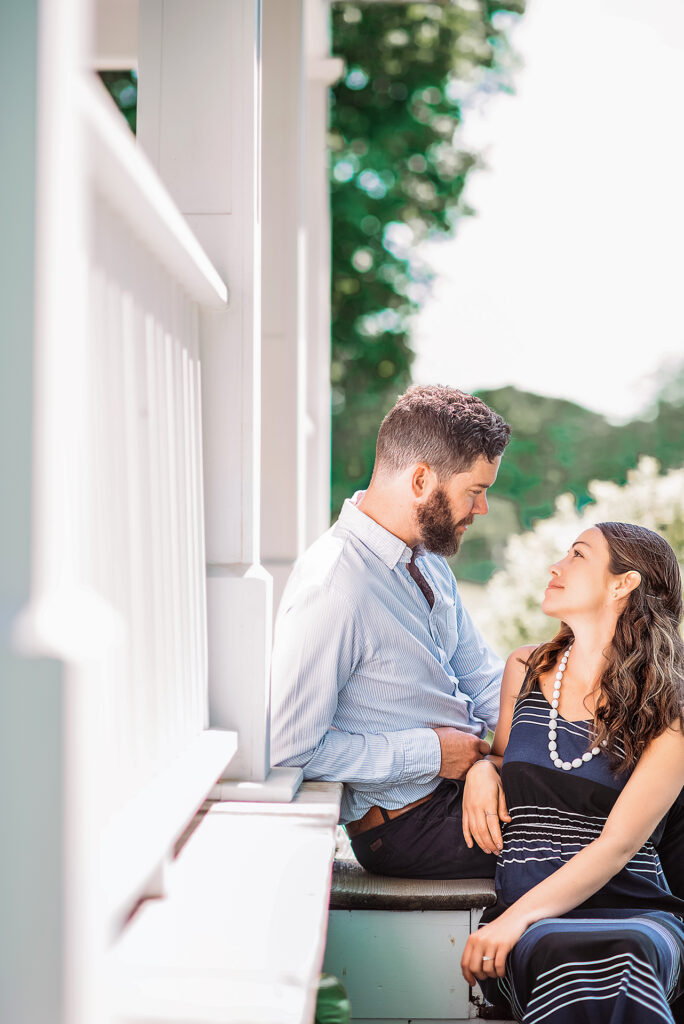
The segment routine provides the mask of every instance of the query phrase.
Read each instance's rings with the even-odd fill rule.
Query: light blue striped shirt
[[[453,574],[444,557],[424,552],[417,554],[417,564],[435,594],[433,610],[407,569],[413,550],[355,506],[363,491],[346,501],[337,522],[298,559],[281,600],[276,623],[272,667],[272,761],[276,765],[301,766],[307,779],[345,782],[340,821],[358,820],[373,804],[394,810],[431,793],[439,783],[440,743],[433,727],[454,726],[481,737],[496,724],[503,664],[485,643],[462,604]]]

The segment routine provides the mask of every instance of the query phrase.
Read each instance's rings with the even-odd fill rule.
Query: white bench
[[[333,859],[341,789],[340,784],[312,783],[304,784],[292,803],[210,803],[169,869],[166,895],[144,903],[112,949],[109,960],[110,1018],[118,1024],[312,1024],[323,951],[331,867]]]
[[[462,950],[470,932],[476,929],[483,909],[496,901],[492,879],[433,881],[384,877],[368,873],[356,862],[345,834],[338,830],[338,848],[334,865],[324,970],[341,979],[350,998],[354,1024],[438,1024],[454,1024],[478,1018],[478,1008],[459,969]]]

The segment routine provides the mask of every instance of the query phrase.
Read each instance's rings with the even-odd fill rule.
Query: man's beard
[[[427,501],[416,506],[416,513],[421,532],[421,541],[425,548],[430,552],[448,557],[454,556],[459,550],[463,534],[456,531],[459,527],[471,524],[475,518],[471,515],[459,521],[454,520],[444,488],[438,488]]]

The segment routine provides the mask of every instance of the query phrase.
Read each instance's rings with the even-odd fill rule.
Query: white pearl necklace
[[[549,755],[556,768],[561,768],[566,771],[580,767],[585,763],[589,762],[592,758],[600,753],[600,748],[596,746],[583,754],[581,758],[575,758],[572,762],[563,760],[558,754],[557,743],[557,725],[559,700],[563,674],[566,668],[569,654],[573,646],[572,643],[564,653],[557,671],[555,678],[554,688],[549,717],[548,739]]]

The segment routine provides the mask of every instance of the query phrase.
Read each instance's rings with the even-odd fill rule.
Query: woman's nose
[[[552,576],[557,577],[560,573],[560,571],[557,563],[553,563],[550,567],[550,571],[552,575]]]

